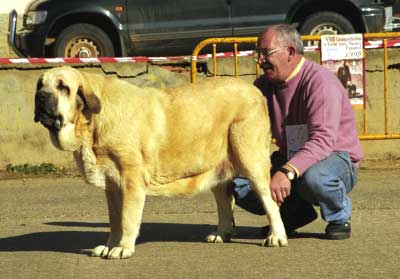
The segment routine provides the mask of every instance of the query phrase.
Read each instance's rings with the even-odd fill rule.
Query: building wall
[[[2,1],[2,2],[0,6],[0,14],[7,14],[13,9],[14,9],[19,13],[17,14],[21,14],[24,12],[25,6],[31,1],[29,0],[13,0],[11,1]]]
[[[27,0],[17,0],[7,1],[3,0],[5,1],[1,1],[0,10],[0,57],[15,58],[18,56],[9,48],[7,41],[8,24],[9,16],[9,12],[14,9],[16,10],[19,16],[17,23],[18,28],[20,29],[22,16],[26,5],[31,1]]]

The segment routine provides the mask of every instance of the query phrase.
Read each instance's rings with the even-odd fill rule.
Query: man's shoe
[[[351,229],[350,222],[340,223],[334,222],[330,222],[327,226],[325,230],[327,238],[333,240],[341,240],[349,238],[351,234]]]

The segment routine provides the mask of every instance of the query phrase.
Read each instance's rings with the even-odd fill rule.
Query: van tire
[[[301,34],[306,35],[323,35],[346,34],[350,34],[355,33],[355,28],[348,19],[341,15],[337,13],[333,12],[318,12],[313,14],[306,18],[303,24],[301,25],[299,30]]]
[[[110,38],[103,30],[92,24],[81,23],[79,24],[74,24],[64,29],[56,39],[53,52],[54,57],[111,57],[115,56],[115,52],[113,44]]]

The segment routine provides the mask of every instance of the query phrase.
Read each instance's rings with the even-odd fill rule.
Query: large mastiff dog
[[[141,88],[117,79],[79,71],[70,67],[59,67],[46,72],[38,79],[35,100],[35,122],[40,121],[49,131],[52,143],[61,150],[73,151],[79,167],[88,183],[105,188],[111,229],[107,243],[93,249],[92,255],[113,259],[127,258],[133,255],[140,227],[146,195],[172,196],[177,195],[191,196],[209,188],[213,191],[217,204],[219,218],[217,231],[207,237],[207,242],[226,242],[230,240],[233,230],[233,197],[227,186],[232,178],[238,175],[244,175],[251,181],[265,208],[272,228],[262,245],[269,246],[287,246],[287,238],[277,205],[271,198],[269,187],[269,167],[270,127],[265,99],[254,86],[238,79],[212,79],[173,89],[164,90]]]

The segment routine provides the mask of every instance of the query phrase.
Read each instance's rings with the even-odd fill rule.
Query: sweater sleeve
[[[308,89],[305,95],[306,122],[308,129],[308,139],[302,148],[298,150],[294,156],[288,162],[293,165],[303,174],[309,167],[326,158],[331,154],[335,145],[341,118],[342,108],[342,103],[345,97],[344,91],[340,84],[328,78],[324,79],[321,78],[319,82],[315,81],[308,85]]]

